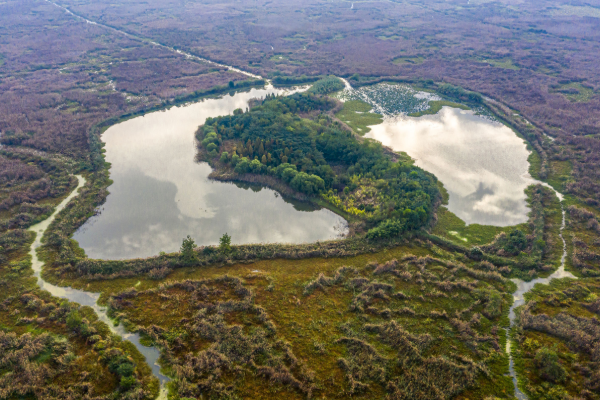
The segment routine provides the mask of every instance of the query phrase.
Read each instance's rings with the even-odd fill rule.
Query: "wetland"
[[[0,2],[0,271],[0,399],[89,400],[147,400],[312,398],[478,400],[600,400],[600,211],[599,140],[598,21],[591,7],[564,7],[559,0],[536,2],[332,2],[240,1],[230,5],[192,1],[10,0]],[[314,84],[304,93],[274,89],[273,85]]]

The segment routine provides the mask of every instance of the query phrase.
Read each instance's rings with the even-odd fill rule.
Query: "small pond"
[[[339,238],[347,233],[347,223],[343,218],[326,209],[316,209],[305,204],[287,201],[276,192],[266,188],[213,181],[208,178],[211,168],[205,163],[195,163],[196,148],[194,135],[199,125],[203,124],[206,118],[230,114],[234,109],[247,107],[248,100],[268,94],[285,94],[281,89],[256,89],[154,113],[132,119],[111,127],[102,136],[106,152],[106,160],[111,163],[110,176],[114,183],[108,189],[110,193],[105,204],[100,207],[98,215],[92,218],[77,231],[74,237],[90,258],[123,259],[157,255],[159,251],[172,252],[178,250],[183,239],[189,234],[200,245],[217,244],[220,236],[228,232],[234,244],[255,243],[300,243]]]

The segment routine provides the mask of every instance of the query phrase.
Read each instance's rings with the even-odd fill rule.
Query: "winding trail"
[[[52,284],[44,280],[41,274],[44,263],[37,257],[37,249],[42,245],[41,241],[44,234],[48,228],[55,219],[58,213],[62,211],[70,201],[78,195],[78,191],[86,182],[85,178],[77,174],[78,186],[58,205],[53,213],[45,220],[31,227],[27,230],[35,233],[36,237],[30,248],[30,254],[32,258],[32,268],[40,288],[49,292],[54,296],[72,301],[84,306],[88,306],[94,309],[100,320],[106,323],[113,333],[134,344],[137,349],[145,356],[147,362],[150,366],[154,375],[159,379],[161,387],[159,399],[166,399],[166,392],[165,383],[171,379],[164,375],[160,372],[160,367],[157,362],[160,354],[156,348],[143,346],[140,342],[140,338],[139,334],[128,333],[122,325],[115,326],[113,321],[108,317],[106,308],[100,307],[97,303],[101,293],[88,292],[68,287],[60,287]]]

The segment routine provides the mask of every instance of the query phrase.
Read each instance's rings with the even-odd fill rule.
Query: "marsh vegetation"
[[[512,331],[515,364],[522,390],[532,399],[598,399],[598,317],[600,152],[597,7],[548,0],[534,2],[486,1],[327,2],[241,1],[224,7],[219,2],[60,0],[73,14],[46,1],[7,0],[0,5],[0,398],[133,399],[157,398],[159,384],[138,349],[113,334],[91,309],[52,296],[36,287],[28,251],[34,236],[26,229],[46,218],[76,183],[71,174],[85,174],[87,182],[77,199],[65,208],[46,232],[39,256],[46,262],[44,277],[57,284],[102,293],[101,300],[119,320],[161,351],[163,371],[171,377],[171,398],[312,398],[319,397],[476,399],[511,398],[514,390],[509,377],[504,335],[515,277],[527,280],[550,274],[561,264],[563,236],[566,242],[565,267],[581,279],[553,281],[530,292]],[[450,206],[439,209],[437,192],[445,193],[430,171],[452,192],[442,173],[412,162],[401,145],[398,154],[362,136],[385,117],[411,113],[415,119],[433,121],[449,111],[503,123],[520,135],[519,160],[510,162],[521,177],[527,172],[565,195],[562,206],[551,191],[528,180],[518,185],[518,204],[492,203],[488,188],[479,191],[478,209],[492,205],[517,212],[518,216],[492,226],[474,224]],[[197,113],[185,132],[185,153],[150,153],[139,174],[120,180],[108,141],[104,149],[100,134],[118,133],[115,123],[205,97],[265,85],[259,74],[281,86],[315,83],[312,93],[285,99],[263,95],[277,93],[273,88],[230,96],[228,106],[208,115]],[[246,234],[222,223],[170,231],[166,224],[144,225],[139,232],[102,231],[86,244],[71,237],[90,218],[101,228],[102,217],[121,207],[111,200],[133,188],[155,187],[165,202],[145,209],[140,198],[119,197],[125,206],[113,219],[131,227],[135,209],[170,219],[203,220],[217,208],[204,196],[212,185],[227,185],[226,197],[246,200],[226,211],[228,215],[258,216]],[[238,186],[208,181],[211,169],[205,164],[200,185],[197,166],[167,169],[183,158],[191,163],[197,150],[191,135],[206,120],[199,133],[201,156],[215,168],[213,178],[236,181]],[[345,77],[355,90],[343,105],[324,97],[344,88],[332,74]],[[152,144],[152,129],[144,129],[124,151]],[[344,230],[338,213],[350,222],[349,238],[328,241]],[[171,108],[171,122],[184,120],[179,111],[196,108]],[[94,260],[90,243],[98,246],[97,257],[128,258],[123,260]],[[306,202],[329,208],[307,212]],[[561,235],[561,207],[567,223]],[[165,171],[181,179],[165,179]]]

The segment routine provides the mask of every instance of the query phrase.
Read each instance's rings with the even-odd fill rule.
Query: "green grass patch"
[[[392,35],[388,36],[384,35],[379,35],[381,36],[377,36],[378,39],[386,41],[389,40],[396,40],[400,39],[400,36],[396,35]]]
[[[528,145],[528,149],[532,151],[528,158],[528,161],[530,165],[529,170],[529,174],[536,179],[542,180],[546,182],[556,190],[562,193],[564,190],[565,184],[571,176],[572,170],[572,165],[570,161],[549,161],[548,175],[545,180],[540,178],[539,173],[541,169],[542,161],[538,153]]]
[[[432,231],[434,235],[441,236],[454,242],[468,247],[478,245],[486,244],[492,242],[497,235],[502,232],[509,232],[516,228],[514,226],[504,227],[500,227],[474,224],[466,225],[466,223],[445,207],[440,207],[437,212],[438,221]],[[523,230],[527,231],[526,224],[516,225]]]
[[[342,110],[336,114],[336,117],[351,127],[358,134],[363,135],[367,133],[371,130],[369,126],[377,125],[383,122],[383,118],[380,114],[372,113],[372,106],[367,103],[360,100],[350,100],[345,102]]]
[[[498,68],[508,69],[515,70],[520,70],[520,67],[514,64],[511,58],[505,58],[503,59],[484,59],[483,62]]]
[[[545,66],[540,66],[534,70],[536,71],[536,72],[551,76],[556,76],[558,73],[558,71],[553,69],[551,69]]]
[[[277,62],[281,62],[289,60],[290,59],[286,56],[282,54],[276,54],[269,58],[270,61]]]
[[[550,161],[549,164],[550,168],[549,173],[547,180],[549,184],[558,190],[562,192],[565,184],[571,176],[572,170],[572,165],[570,161]]]
[[[456,108],[464,110],[471,110],[468,106],[454,102],[441,100],[439,101],[430,101],[429,103],[430,107],[424,111],[414,112],[407,115],[414,117],[420,117],[426,115],[434,115],[438,113],[444,106],[449,107]]]
[[[552,87],[551,92],[555,93],[559,93],[572,102],[588,102],[592,97],[595,94],[593,89],[578,82],[573,82],[564,84]]]

